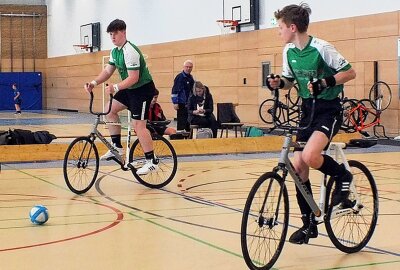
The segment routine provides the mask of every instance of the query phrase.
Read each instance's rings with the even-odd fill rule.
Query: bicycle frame
[[[378,111],[374,112],[370,109],[366,107],[361,103],[358,103],[356,107],[352,108],[348,113],[348,118],[356,130],[357,131],[361,131],[365,129],[373,126],[380,125],[380,120],[381,110],[376,110]],[[372,114],[375,118],[375,120],[370,123],[366,124],[365,123],[364,114]],[[360,117],[356,120],[354,116],[355,112],[357,112]]]
[[[102,135],[98,129],[98,124],[105,124],[107,123],[101,120],[100,121],[100,117],[108,114],[111,110],[111,108],[113,97],[111,94],[110,97],[109,107],[107,112],[99,113],[93,112],[92,107],[93,109],[93,94],[91,91],[90,94],[91,96],[89,109],[92,114],[96,115],[96,119],[91,132],[89,136],[93,142],[98,137],[102,143],[113,153],[114,157],[111,158],[120,165],[122,170],[126,171],[131,169],[133,169],[124,165],[129,164],[130,141],[131,139],[131,115],[128,110],[128,132],[126,144],[126,150],[125,161],[123,158],[107,139]],[[108,123],[106,124],[121,125],[120,123]]]
[[[326,206],[327,202],[326,193],[327,175],[323,175],[320,184],[320,193],[319,204],[317,204],[307,187],[302,182],[300,176],[296,172],[292,163],[289,158],[289,152],[291,147],[296,146],[304,146],[293,142],[293,137],[292,132],[288,132],[286,135],[279,159],[278,166],[273,169],[274,172],[282,171],[282,178],[286,181],[287,174],[289,173],[298,188],[310,207],[315,216],[315,220],[318,222],[323,222],[326,214]],[[347,144],[341,143],[331,143],[325,154],[331,155],[336,161],[341,161],[345,166],[347,170],[351,170],[344,153],[343,150]],[[355,186],[353,181],[350,187],[356,197],[356,204],[351,208],[342,209],[338,208],[333,209],[330,217],[331,219],[339,217],[358,210],[359,201],[358,195],[355,191]]]

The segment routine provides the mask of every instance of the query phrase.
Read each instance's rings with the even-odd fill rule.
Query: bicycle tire
[[[299,95],[298,94],[298,87],[296,82],[288,91],[288,95],[289,101],[291,105],[290,108],[296,107],[301,105],[301,99]]]
[[[265,99],[261,104],[259,108],[259,115],[262,121],[267,124],[274,124],[273,112],[274,102],[276,102],[272,99]],[[275,115],[276,119],[279,119],[281,114],[281,109],[279,106],[275,109],[277,110]]]
[[[357,102],[359,101],[352,99],[345,99],[342,104],[342,119],[343,117],[342,123],[340,128],[346,132],[348,133],[352,133],[356,132],[356,126],[360,123],[357,109],[351,113],[350,114],[351,110],[357,107]]]
[[[369,92],[369,99],[372,105],[375,110],[382,111],[386,110],[389,106],[391,102],[392,96],[391,89],[388,84],[382,81],[377,81],[379,82],[374,83]]]
[[[141,167],[146,161],[145,160],[144,152],[138,140],[134,142],[130,150],[129,157],[129,162],[135,161],[137,163],[134,165],[135,169],[131,170],[135,178],[142,184],[147,187],[152,188],[161,188],[165,186],[172,181],[176,173],[177,169],[177,156],[175,151],[173,147],[169,141],[163,137],[158,135],[152,135],[153,140],[154,152],[159,161],[158,165],[159,169],[157,171],[144,175],[137,175],[137,169]]]
[[[365,165],[355,160],[350,160],[349,163],[353,176],[353,182],[355,185],[357,193],[362,204],[359,204],[360,209],[350,214],[331,219],[332,209],[331,205],[328,208],[325,224],[328,236],[336,248],[346,253],[351,253],[358,252],[367,245],[373,234],[377,223],[379,204],[378,197],[378,193],[375,181],[372,175]],[[332,177],[328,182],[326,192],[331,196],[335,181]],[[354,193],[350,192],[349,199],[352,203],[356,203]]]
[[[273,172],[267,172],[259,177],[251,189],[244,208],[241,225],[241,246],[244,259],[248,267],[253,270],[260,270],[269,269],[274,265],[283,249],[287,233],[289,222],[289,199],[287,189],[281,176]],[[260,206],[255,205],[260,202]]]
[[[67,149],[64,157],[63,168],[64,179],[69,189],[76,194],[82,194],[88,191],[94,184],[98,174],[99,168],[99,156],[97,148],[93,141],[88,137],[78,137],[71,142]]]

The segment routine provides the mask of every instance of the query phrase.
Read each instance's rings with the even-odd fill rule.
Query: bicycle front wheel
[[[74,140],[69,146],[65,154],[63,165],[63,172],[65,181],[69,189],[73,192],[77,194],[81,194],[87,192],[93,185],[97,177],[99,169],[99,157],[98,152],[96,146],[93,141],[86,137],[79,137]]]
[[[129,157],[129,161],[136,168],[132,170],[132,173],[139,182],[147,187],[154,188],[162,188],[173,180],[177,170],[177,156],[175,151],[172,145],[168,140],[161,136],[155,135],[153,138],[154,155],[159,159],[158,170],[154,172],[149,173],[145,175],[138,175],[136,171],[146,163],[144,152],[138,140],[134,142],[130,150]]]
[[[274,105],[275,101],[272,99],[268,99],[264,101],[263,101],[260,106],[259,109],[259,115],[262,121],[266,123],[267,124],[274,124],[274,122],[280,118],[281,113],[281,109],[280,107],[276,107],[276,111],[274,114]],[[274,118],[275,115],[275,120]]]
[[[375,182],[372,175],[365,165],[357,161],[350,160],[349,163],[353,177],[353,182],[355,189],[352,188],[349,197],[353,211],[349,214],[343,215],[339,215],[335,219],[332,214],[334,211],[331,206],[328,208],[325,224],[328,235],[335,247],[346,253],[352,253],[357,252],[367,245],[374,232],[378,216],[378,194]],[[326,191],[331,197],[335,182],[333,178],[331,178],[328,183]]]
[[[248,267],[255,270],[270,269],[276,262],[283,248],[287,234],[289,219],[289,202],[287,189],[282,178],[274,172],[268,172],[263,175],[256,181],[249,194],[243,212],[241,227],[241,246],[244,259]]]
[[[371,103],[375,110],[383,111],[387,109],[389,106],[391,102],[392,96],[391,90],[388,84],[382,81],[377,81],[371,88],[369,94],[369,99]]]

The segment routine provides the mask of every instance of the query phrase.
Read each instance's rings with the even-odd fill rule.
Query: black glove
[[[316,97],[321,94],[321,92],[327,87],[322,84],[322,80],[320,79],[314,79],[310,78],[310,82],[312,86],[313,92],[313,96]]]

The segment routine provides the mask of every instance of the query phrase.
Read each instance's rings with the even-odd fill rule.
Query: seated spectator
[[[188,105],[188,122],[192,125],[197,125],[202,128],[210,128],[212,131],[214,139],[217,137],[218,124],[215,117],[213,113],[213,98],[208,88],[209,87],[204,86],[200,81],[196,81],[194,86],[193,95],[189,98]]]
[[[157,102],[159,92],[156,88],[155,93],[155,94],[151,102],[149,110],[148,121],[164,121],[167,119],[166,118],[161,107]],[[162,136],[163,135],[171,135],[176,134],[176,130],[174,128],[166,126],[155,126],[154,128],[157,133]]]

